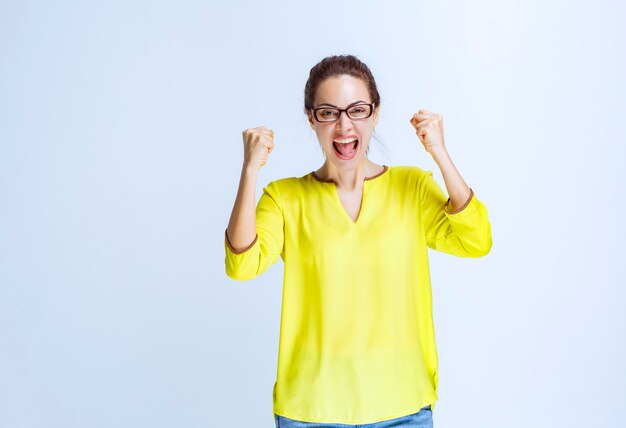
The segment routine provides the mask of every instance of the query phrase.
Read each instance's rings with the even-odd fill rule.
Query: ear
[[[373,126],[375,127],[377,125],[379,112],[379,108],[377,105],[374,110],[373,117]]]
[[[309,123],[312,129],[313,127],[314,129],[314,120],[313,116],[310,111],[306,111],[307,116]]]

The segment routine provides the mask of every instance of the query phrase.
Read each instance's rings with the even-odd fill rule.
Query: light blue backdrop
[[[242,158],[242,129],[263,125],[275,131],[275,148],[259,177],[258,195],[271,179],[303,175],[323,164],[322,154],[302,112],[303,90],[310,68],[326,55],[353,53],[369,65],[377,79],[383,105],[377,131],[384,145],[372,140],[371,158],[380,164],[414,165],[439,173],[407,121],[420,107],[443,114],[446,145],[459,171],[489,209],[495,245],[487,258],[468,260],[431,252],[434,310],[440,365],[439,401],[433,418],[438,427],[614,427],[626,425],[626,346],[624,226],[626,120],[624,3],[613,1],[573,1],[361,2],[106,2],[0,2],[0,427],[273,427],[271,393],[276,371],[282,278],[282,261],[251,282],[239,283],[225,276],[223,238],[237,188]]]

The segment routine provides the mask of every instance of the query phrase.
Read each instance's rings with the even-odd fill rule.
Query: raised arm
[[[248,248],[257,239],[255,210],[256,204],[256,188],[258,176],[261,167],[266,163],[268,155],[274,147],[273,139],[274,135],[273,131],[263,127],[243,130],[244,150],[244,159],[237,194],[226,231],[226,240],[234,252],[240,252]]]
[[[431,154],[441,171],[449,195],[447,199],[429,171],[420,181],[420,194],[423,220],[428,247],[462,257],[480,257],[488,254],[492,245],[491,228],[486,208],[475,196],[473,191],[465,182],[453,163],[444,144],[442,116],[422,109],[412,117],[410,121],[427,152]]]
[[[273,148],[273,132],[264,128],[256,128],[244,132],[245,158],[237,195],[229,223],[225,231],[225,238],[224,242],[226,274],[233,279],[242,280],[252,279],[267,269],[271,264],[275,263],[282,251],[284,240],[284,220],[281,205],[281,195],[276,182],[271,182],[263,189],[263,193],[255,209],[255,200],[257,179],[259,170],[265,163],[268,155]]]

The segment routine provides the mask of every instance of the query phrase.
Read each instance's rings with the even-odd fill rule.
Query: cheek
[[[332,138],[333,134],[332,130],[324,129],[318,129],[316,132],[319,140],[325,143],[329,142]]]
[[[373,129],[371,127],[367,127],[365,128],[359,129],[360,134],[366,139],[369,139],[373,133]]]

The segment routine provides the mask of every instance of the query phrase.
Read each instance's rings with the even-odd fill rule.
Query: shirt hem
[[[257,241],[258,239],[258,233],[255,234],[255,237],[253,241],[246,247],[240,250],[236,250],[232,245],[227,234],[227,229],[225,229],[225,241],[228,247],[228,248],[233,254],[238,255],[245,253],[251,249]]]
[[[275,410],[272,412],[276,415],[301,422],[320,423],[326,423],[350,425],[358,425],[382,422],[414,414],[420,411],[424,407],[430,405],[432,410],[434,404],[437,400],[437,398],[429,398],[427,402],[416,407],[415,406],[410,409],[395,413],[394,414],[371,420],[362,420],[343,422],[339,422],[335,420],[307,419],[297,415],[288,415],[280,413]]]
[[[470,188],[470,194],[465,203],[460,207],[453,211],[448,211],[451,201],[449,197],[445,204],[444,209],[447,214],[456,214],[462,212],[470,203],[474,194],[473,189]]]

